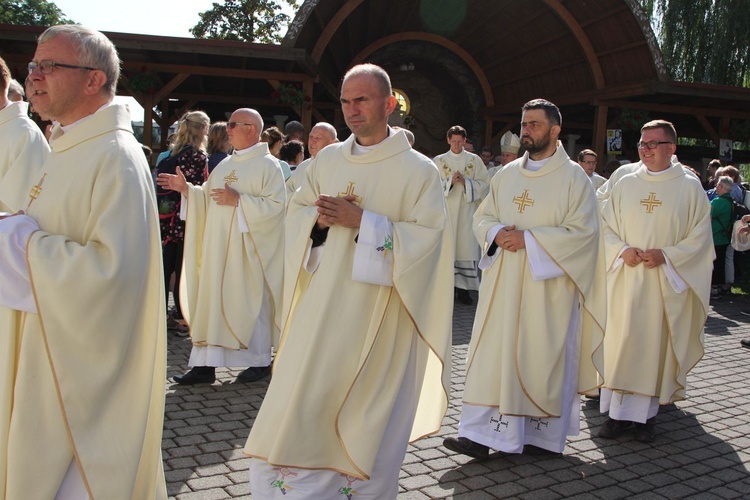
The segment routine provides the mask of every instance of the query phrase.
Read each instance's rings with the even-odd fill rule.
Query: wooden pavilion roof
[[[153,118],[162,125],[171,123],[184,109],[205,109],[214,120],[224,118],[227,112],[242,106],[257,107],[264,116],[287,115],[306,124],[323,119],[344,128],[337,105],[339,82],[347,69],[358,62],[373,62],[387,68],[395,86],[405,89],[418,77],[437,83],[443,92],[442,103],[426,102],[424,106],[442,105],[481,142],[494,144],[506,130],[517,129],[522,104],[532,98],[543,96],[562,107],[564,132],[579,135],[581,144],[596,144],[603,153],[603,131],[617,126],[621,109],[646,109],[652,118],[661,117],[674,121],[680,135],[716,139],[727,134],[732,121],[750,118],[750,89],[668,82],[664,63],[649,22],[635,0],[422,0],[416,3],[393,0],[307,0],[301,5],[281,45],[273,45],[105,32],[115,44],[123,62],[123,78],[117,93],[134,95],[147,110],[156,108]],[[33,56],[36,38],[42,28],[0,25],[0,53],[17,77],[25,74],[25,65]],[[271,95],[281,82],[297,83],[312,100],[310,110],[282,104]],[[127,89],[134,78],[140,93]]]

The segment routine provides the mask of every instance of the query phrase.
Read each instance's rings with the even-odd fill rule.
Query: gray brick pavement
[[[511,456],[479,463],[441,448],[442,437],[456,435],[465,373],[464,366],[475,308],[456,304],[453,328],[453,368],[451,404],[439,435],[413,443],[407,452],[401,472],[399,500],[448,498],[477,500],[498,498],[545,499],[572,498],[588,499],[673,498],[718,499],[750,498],[750,349],[740,348],[739,339],[750,338],[750,298],[731,296],[713,302],[706,328],[706,355],[688,377],[688,400],[662,408],[657,418],[657,438],[653,444],[638,443],[626,435],[616,441],[592,438],[592,432],[605,421],[594,402],[584,401],[580,436],[570,439],[562,456],[526,455]],[[240,452],[267,389],[267,381],[246,384],[234,382],[240,370],[217,369],[217,382],[211,386],[181,387],[168,381],[163,450],[169,496],[178,500],[252,498],[247,487],[248,459]],[[190,341],[169,335],[168,378],[184,371],[188,362]]]

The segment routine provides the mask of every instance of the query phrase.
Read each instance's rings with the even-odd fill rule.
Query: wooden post
[[[313,86],[313,80],[305,80],[303,83],[303,94],[310,97],[310,102],[302,105],[301,120],[304,129],[308,134],[311,129],[312,124]]]
[[[602,161],[598,161],[597,170],[601,173],[606,162],[605,158],[607,158],[606,153],[606,132],[607,122],[608,106],[599,104],[596,108],[592,141],[592,148],[596,153],[598,158],[602,159]]]

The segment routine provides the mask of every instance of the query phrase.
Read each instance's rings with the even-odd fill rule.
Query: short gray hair
[[[20,101],[25,97],[25,91],[23,86],[17,80],[13,79],[9,82],[8,94],[8,98],[13,99],[14,95],[17,96]]]
[[[728,192],[732,190],[734,185],[734,183],[732,178],[728,176],[721,176],[717,181],[717,186],[720,185],[724,186],[724,187],[727,191]]]
[[[108,38],[98,31],[78,25],[57,25],[47,29],[38,37],[38,43],[43,43],[61,35],[67,37],[76,48],[79,59],[78,64],[95,68],[104,72],[106,76],[106,83],[101,90],[110,97],[114,97],[120,74],[120,61],[115,46]]]
[[[386,71],[382,67],[369,63],[363,63],[355,66],[348,70],[343,79],[344,82],[351,77],[365,75],[373,76],[377,80],[378,86],[381,90],[381,95],[385,97],[392,95],[392,88],[390,78]]]

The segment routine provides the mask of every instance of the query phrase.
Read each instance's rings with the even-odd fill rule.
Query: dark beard
[[[530,137],[526,137],[521,139],[521,143],[525,150],[528,151],[530,155],[542,152],[546,150],[549,146],[550,142],[550,138],[548,137],[541,139],[540,142],[534,142]]]

